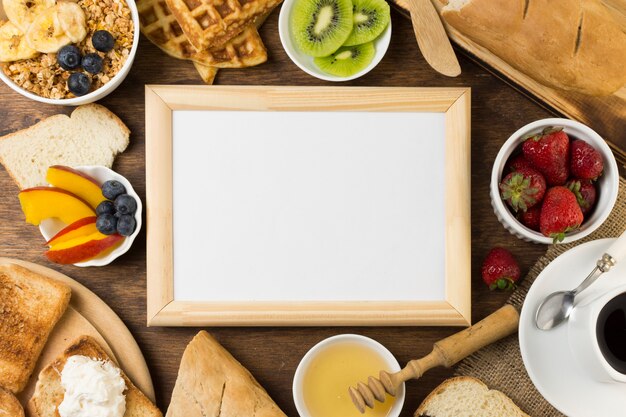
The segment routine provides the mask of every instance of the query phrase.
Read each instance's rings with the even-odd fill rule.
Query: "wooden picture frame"
[[[468,326],[471,320],[470,147],[470,88],[291,87],[169,86],[149,85],[145,88],[146,102],[146,189],[147,211],[147,322],[149,326],[201,326],[208,325],[231,326],[256,325],[264,326],[373,325],[417,325]],[[223,302],[181,301],[174,298],[173,197],[173,159],[172,154],[173,112],[187,110],[207,110],[289,112],[314,111],[422,112],[443,113],[445,122],[445,228],[444,233],[445,269],[445,299],[429,301],[334,301],[286,302],[261,301]]]

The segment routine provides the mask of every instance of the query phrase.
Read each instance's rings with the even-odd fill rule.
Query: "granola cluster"
[[[78,0],[77,2],[85,12],[87,27],[87,37],[77,45],[83,55],[96,52],[103,58],[104,64],[102,72],[95,75],[84,73],[92,79],[92,92],[110,81],[121,69],[129,55],[133,44],[134,28],[130,8],[124,0]],[[55,53],[48,53],[29,59],[13,62],[0,64],[4,73],[18,85],[24,89],[45,98],[58,99],[66,99],[76,97],[68,90],[67,81],[72,72],[62,69],[57,63]],[[106,53],[96,51],[91,42],[91,36],[98,30],[106,30],[112,34],[116,41],[113,49]]]

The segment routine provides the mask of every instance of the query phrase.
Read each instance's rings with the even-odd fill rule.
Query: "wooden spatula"
[[[451,45],[442,23],[439,15],[430,0],[406,0],[406,4],[409,9],[414,31],[418,45],[424,57],[431,67],[440,73],[447,76],[454,77],[458,76],[461,72],[460,66]]]

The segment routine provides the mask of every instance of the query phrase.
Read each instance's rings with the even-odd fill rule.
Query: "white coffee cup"
[[[599,336],[597,327],[600,313],[607,304],[616,297],[626,292],[626,285],[622,282],[619,286],[585,299],[571,313],[568,323],[568,331],[569,345],[575,359],[588,375],[599,382],[619,382],[626,383],[626,373],[619,372],[608,362],[600,347]],[[610,279],[609,275],[603,279]]]

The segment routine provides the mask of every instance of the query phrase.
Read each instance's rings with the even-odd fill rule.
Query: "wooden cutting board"
[[[57,271],[32,263],[15,259],[0,257],[0,264],[11,263],[17,264],[36,272],[69,285],[72,291],[70,305],[53,330],[39,359],[34,372],[26,388],[18,397],[24,406],[33,394],[38,373],[65,350],[74,340],[83,335],[93,336],[108,354],[115,360],[138,388],[149,398],[154,401],[155,395],[149,371],[141,351],[133,337],[121,319],[98,296],[76,281]]]
[[[562,90],[558,90],[542,85],[514,68],[489,51],[474,42],[443,21],[449,36],[455,43],[472,57],[485,64],[488,69],[547,107],[590,126],[606,139],[611,144],[616,156],[622,163],[626,163],[626,86],[609,97],[595,97]],[[602,0],[606,5],[622,28],[626,33],[626,0]],[[391,0],[402,12],[408,16],[407,0]],[[431,0],[440,13],[447,0]]]

